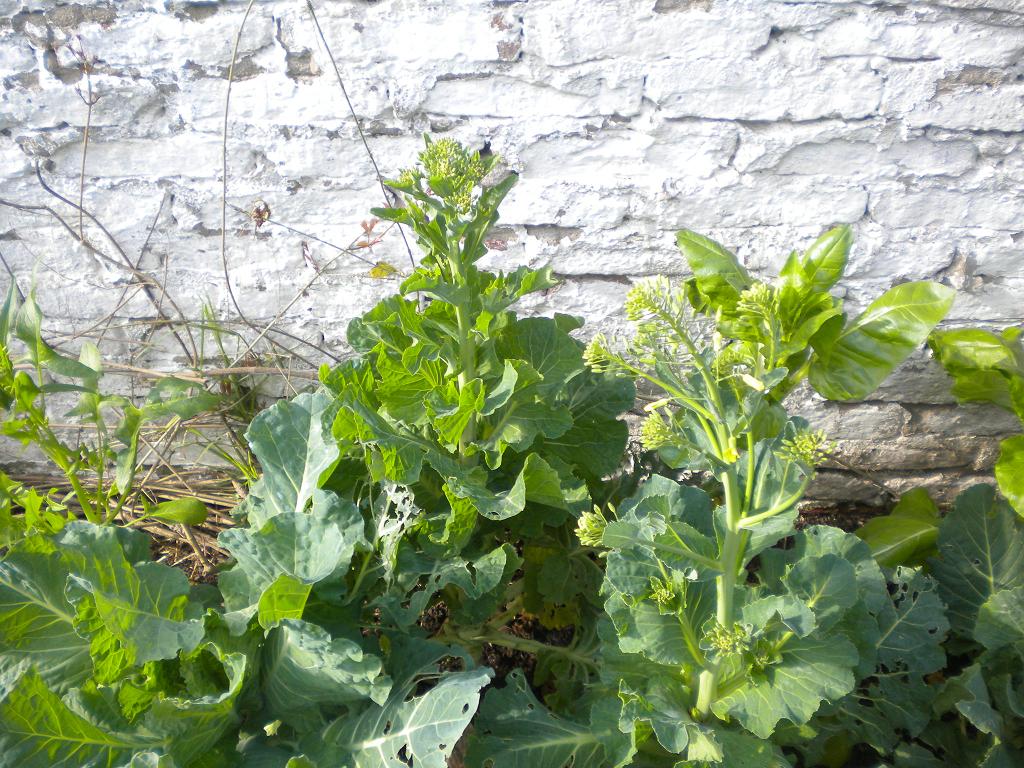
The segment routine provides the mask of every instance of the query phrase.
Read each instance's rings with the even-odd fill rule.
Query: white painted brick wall
[[[411,162],[425,130],[499,152],[522,179],[504,208],[493,265],[552,264],[565,282],[528,309],[584,314],[589,330],[621,328],[620,302],[632,279],[651,273],[685,274],[672,234],[685,225],[729,244],[753,270],[771,269],[830,224],[850,221],[857,233],[845,298],[854,309],[897,280],[941,279],[961,290],[949,322],[997,327],[1024,321],[1024,0],[318,0],[319,16],[379,164],[386,175]],[[58,192],[77,199],[86,109],[76,90],[85,86],[66,42],[75,37],[96,60],[94,109],[86,172],[86,203],[135,259],[164,200],[142,267],[162,280],[185,314],[196,319],[205,301],[232,320],[220,258],[220,155],[226,73],[246,3],[128,0],[69,3],[0,0],[0,198],[33,205],[51,204],[77,226],[77,215],[39,189],[35,163]],[[241,39],[228,134],[229,202],[242,208],[266,200],[274,219],[331,242],[350,243],[381,194],[303,0],[256,1]],[[921,354],[864,406],[824,404],[804,396],[799,405],[843,442],[848,460],[898,488],[923,479],[950,483],[990,468],[997,435],[1013,429],[1012,420],[986,409],[956,410],[941,372]],[[77,246],[51,217],[0,207],[0,250],[24,287],[34,282],[54,332],[87,328],[111,311],[131,276]],[[246,314],[257,323],[271,320],[315,275],[300,251],[304,239],[320,264],[336,252],[303,236],[269,225],[257,233],[243,215],[229,214],[228,254],[234,288]],[[343,255],[286,312],[280,327],[343,354],[346,321],[395,288],[393,282],[369,279],[366,265]],[[872,489],[837,471],[824,473],[819,490],[826,497],[870,497]],[[108,341],[106,353],[128,357],[138,350],[139,327],[131,324]],[[134,359],[171,367],[185,362],[159,333],[158,348]],[[389,235],[371,257],[407,264],[399,238]],[[134,321],[155,316],[151,305],[138,295],[117,313]],[[110,250],[92,227],[88,237]]]

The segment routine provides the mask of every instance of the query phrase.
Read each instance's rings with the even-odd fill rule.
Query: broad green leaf
[[[443,490],[450,506],[442,533],[431,532],[430,539],[435,543],[447,546],[452,551],[460,551],[469,540],[476,525],[478,518],[475,506],[471,500],[458,497],[446,483]]]
[[[741,615],[743,622],[755,628],[761,629],[770,627],[774,621],[779,623],[786,631],[794,633],[798,637],[805,637],[817,628],[815,614],[807,602],[791,594],[792,595],[770,595],[753,599],[743,605],[741,609]]]
[[[756,736],[765,739],[771,736],[779,720],[786,719],[796,724],[807,723],[824,701],[838,699],[853,690],[855,683],[852,671],[859,659],[856,648],[842,636],[822,638],[813,635],[806,638],[795,638],[784,644],[780,652],[781,659],[765,669],[764,673],[717,700],[713,705],[713,711],[720,717],[732,716]]]
[[[194,497],[183,497],[159,503],[147,512],[146,517],[154,517],[169,522],[187,525],[198,525],[204,523],[207,517],[207,507],[202,501]]]
[[[457,587],[463,592],[469,605],[496,589],[522,562],[511,545],[505,544],[471,562],[458,557],[439,559],[416,551],[410,546],[400,547],[392,594],[383,597],[376,603],[386,615],[395,619],[395,623],[401,627],[412,627],[435,594],[449,585]]]
[[[769,739],[759,739],[741,731],[720,728],[714,730],[715,737],[721,742],[723,753],[723,768],[734,766],[746,768],[790,768],[791,763]]]
[[[801,288],[809,292],[818,293],[827,291],[835,285],[842,276],[846,266],[848,253],[852,242],[852,233],[848,224],[831,229],[824,233],[807,249],[799,263],[799,272],[795,274],[788,274],[783,270],[782,277],[791,279]]]
[[[400,686],[383,707],[371,705],[356,714],[342,716],[302,743],[303,751],[317,764],[325,766],[350,766],[354,768],[399,768],[411,762],[419,768],[447,768],[447,760],[477,709],[481,690],[490,680],[491,670],[478,669],[447,674],[433,687],[416,697],[407,698],[408,691]]]
[[[617,592],[610,593],[605,606],[606,611],[614,623],[619,634],[618,645],[622,652],[640,654],[655,663],[673,666],[698,663],[700,659],[698,629],[714,615],[715,607],[714,581],[684,582],[678,586],[678,600],[684,607],[680,614],[664,612],[652,601],[627,602],[627,596]]]
[[[428,396],[443,387],[446,378],[444,361],[438,360],[419,360],[415,370],[410,370],[405,363],[385,355],[380,355],[376,363],[377,379],[375,394],[379,398],[382,408],[390,418],[408,425],[423,425],[427,423],[427,412],[424,406]]]
[[[931,706],[937,691],[919,678],[889,677],[884,672],[877,681],[848,695],[832,706],[824,705],[822,718],[811,722],[820,744],[816,748],[834,756],[831,760],[822,759],[818,762],[827,765],[845,765],[853,744],[862,743],[868,745],[880,754],[888,754],[909,735],[917,736],[931,720]],[[806,751],[806,735],[797,741]]]
[[[889,673],[904,671],[911,675],[921,676],[935,672],[943,668],[946,658],[942,645],[949,628],[944,606],[938,595],[936,582],[922,572],[897,568],[892,578],[891,601],[877,616],[880,632],[877,648],[878,663]]]
[[[656,475],[642,485],[638,492],[620,507],[619,520],[608,524],[602,542],[610,548],[602,591],[606,596],[606,609],[620,635],[618,645],[624,653],[640,653],[652,661],[669,665],[700,663],[699,630],[715,610],[714,562],[718,555],[712,522],[710,498],[702,491]],[[668,588],[674,596],[671,606],[658,603],[651,598],[655,586]]]
[[[1020,516],[1024,517],[1024,435],[1015,435],[1002,441],[1000,445],[1000,454],[995,466],[995,476],[1000,490]]]
[[[506,520],[520,513],[526,505],[526,477],[521,471],[516,477],[511,487],[504,490],[493,490],[480,483],[480,478],[475,475],[452,475],[445,477],[448,486],[452,489],[452,493],[460,499],[468,499],[479,514],[491,520]]]
[[[530,502],[565,510],[569,509],[562,478],[554,468],[537,453],[532,453],[527,456],[523,470],[526,498]]]
[[[927,337],[932,330],[945,316],[953,302],[954,290],[936,283],[924,281],[902,284],[890,289],[877,299],[851,324],[837,333],[819,334],[813,342],[816,354],[810,368],[810,383],[818,393],[832,400],[849,400],[862,399],[874,391],[899,363],[906,359]]]
[[[370,406],[353,395],[346,397],[333,425],[333,435],[339,439],[356,441],[377,447],[374,462],[369,465],[371,477],[377,481],[384,480],[403,485],[412,485],[419,479],[425,455],[429,453],[435,457],[444,457],[448,464],[454,463],[448,453],[443,453],[435,444],[410,430],[390,422]]]
[[[49,690],[41,677],[33,671],[27,671],[0,702],[0,758],[5,765],[20,768],[82,768],[86,766],[109,768],[126,764],[131,760],[133,753],[159,746],[161,741],[155,737],[113,731],[95,724],[70,709],[56,694]]]
[[[284,619],[301,619],[303,613],[312,588],[311,584],[305,583],[286,573],[282,573],[277,578],[259,597],[257,608],[258,623],[265,629],[272,627]]]
[[[894,573],[890,599],[882,610],[867,620],[877,624],[877,632],[853,623],[850,628],[857,636],[858,646],[867,638],[873,651],[864,665],[866,653],[862,650],[862,664],[858,674],[868,678],[862,687],[831,706],[826,705],[823,716],[812,723],[819,732],[819,740],[847,740],[849,745],[861,742],[868,744],[880,754],[888,754],[905,735],[918,736],[931,720],[931,705],[937,690],[926,683],[926,676],[941,670],[945,665],[946,657],[942,646],[949,626],[933,580],[919,571],[897,568]]]
[[[695,289],[691,294],[691,301],[699,311],[707,309],[712,313],[720,309],[731,310],[737,303],[740,294],[754,282],[735,256],[717,242],[684,228],[677,233],[677,244],[685,257],[694,275],[692,284]]]
[[[74,627],[75,609],[64,596],[69,571],[60,554],[17,550],[9,553],[0,563],[0,695],[28,668],[34,665],[44,683],[60,693],[83,683],[92,671],[88,641],[77,634]]]
[[[109,630],[134,651],[137,664],[151,660],[173,658],[182,650],[188,652],[195,648],[203,636],[202,608],[189,600],[189,585],[183,571],[152,562],[138,562],[148,555],[148,537],[141,533],[76,521],[68,524],[56,539],[71,574],[70,597],[75,601],[83,594],[92,594],[98,614]]]
[[[632,379],[588,373],[575,377],[565,389],[566,406],[572,414],[573,427],[558,437],[545,440],[544,449],[574,468],[582,477],[598,483],[606,476],[616,471],[620,466],[628,437],[628,427],[618,417],[634,405],[636,393]]]
[[[925,489],[917,488],[903,494],[889,515],[872,518],[866,522],[856,531],[856,535],[868,544],[879,564],[886,567],[922,565],[927,559],[935,554],[940,520],[938,508]]]
[[[75,629],[78,634],[89,639],[88,651],[92,658],[92,682],[102,685],[109,685],[121,680],[130,669],[135,666],[135,655],[134,648],[123,642],[107,626],[96,608],[95,600],[87,595],[78,600],[75,621]],[[147,706],[153,696],[149,695],[143,707]]]
[[[571,337],[558,326],[557,320],[549,318],[524,318],[510,324],[497,339],[496,350],[502,358],[510,360],[524,360],[540,375],[541,380],[533,385],[533,391],[542,399],[562,390],[570,379],[584,372],[585,368],[582,358],[582,344]]]
[[[524,396],[514,397],[488,419],[486,426],[486,436],[477,442],[481,449],[495,454],[497,459],[489,458],[489,464],[494,467],[498,466],[500,457],[506,446],[521,452],[527,450],[539,435],[549,438],[558,438],[565,434],[573,425],[572,414],[563,406],[558,406],[535,400],[528,390]]]
[[[1019,586],[1012,589],[1007,589],[996,592],[980,607],[973,637],[988,649],[995,650],[1014,643],[1024,643],[1024,586]]]
[[[317,490],[312,493],[313,503],[312,512],[289,512],[276,515],[260,528],[231,528],[220,534],[219,541],[236,559],[236,565],[221,575],[221,586],[229,611],[237,611],[256,604],[262,594],[282,575],[287,575],[304,584],[311,585],[327,578],[337,571],[346,569],[356,549],[365,545],[363,515],[355,505],[327,491]]]
[[[332,399],[325,392],[302,394],[289,401],[282,401],[263,411],[255,418],[245,434],[264,471],[259,493],[264,502],[260,523],[282,512],[302,512],[325,476],[337,462],[339,455],[338,443],[331,437]]]
[[[972,637],[980,607],[999,591],[1024,586],[1024,521],[1003,501],[997,497],[993,488],[987,485],[977,485],[959,494],[952,510],[942,521],[938,541],[939,556],[929,561],[930,571],[939,584],[939,594],[948,607],[948,616],[954,633],[967,638]]]
[[[442,409],[436,409],[433,418],[433,424],[441,443],[450,450],[456,450],[463,435],[470,421],[477,418],[484,406],[484,385],[481,379],[473,379],[455,393],[456,400]],[[456,389],[453,384],[452,390]]]
[[[783,579],[789,591],[807,605],[814,613],[818,631],[828,631],[859,601],[854,567],[849,561],[834,554],[826,554],[819,557],[807,557],[796,562]]]
[[[717,737],[717,729],[694,721],[691,715],[691,703],[689,694],[673,676],[660,677],[652,675],[644,690],[636,690],[624,682],[620,683],[619,697],[623,702],[620,718],[621,726],[643,723],[650,727],[659,743],[671,753],[685,756],[690,761],[706,761],[719,764],[723,758],[722,746]]]
[[[980,329],[957,329],[934,332],[929,338],[928,343],[938,361],[954,380],[953,393],[961,402],[991,402],[1009,410],[1014,410],[1013,395],[1011,391],[1011,383],[1024,377],[1024,353],[1018,336],[1008,330],[999,335]]]
[[[537,587],[539,594],[551,602],[568,604],[579,600],[581,595],[595,595],[600,585],[602,575],[600,569],[594,567],[594,563],[587,557],[566,557],[563,551],[556,550],[552,556],[546,558],[540,568],[537,577]]]
[[[859,599],[869,611],[876,613],[882,609],[888,600],[885,578],[866,544],[853,535],[831,526],[810,526],[794,536],[787,550],[775,548],[764,551],[761,555],[757,577],[774,591],[781,591],[786,572],[794,565],[805,560],[832,555],[838,556],[852,564],[855,576],[855,587]]]
[[[934,704],[937,712],[943,712],[952,704],[976,728],[984,734],[999,734],[1003,728],[1003,719],[993,707],[988,688],[984,679],[981,663],[974,663],[959,675],[947,681]]]
[[[263,649],[261,685],[270,714],[293,725],[301,731],[315,730],[324,724],[319,713],[319,706],[338,706],[371,700],[382,705],[386,702],[391,684],[390,679],[382,673],[381,659],[365,653],[353,640],[342,638],[333,639],[322,627],[302,621],[286,619],[269,633]]]
[[[520,670],[515,670],[508,677],[505,687],[492,689],[486,695],[476,719],[474,732],[466,757],[466,768],[604,768],[609,765],[604,744],[606,740],[621,740],[623,736],[614,720],[606,731],[597,731],[588,723],[577,723],[555,715],[535,698]]]

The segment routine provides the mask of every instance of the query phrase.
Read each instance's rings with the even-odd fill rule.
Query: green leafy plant
[[[1024,344],[1021,337],[1022,328],[1008,328],[998,334],[977,328],[938,331],[929,337],[929,345],[938,361],[953,379],[953,394],[961,403],[993,403],[1014,414],[1020,422],[1024,422]],[[1001,491],[1018,513],[1024,516],[1024,435],[1015,435],[1002,440],[1000,454],[995,467],[995,475]]]
[[[901,649],[914,677],[891,675],[891,668],[864,683],[850,697],[823,711],[799,734],[805,751],[828,766],[839,766],[855,743],[867,745],[889,765],[927,768],[950,765],[979,766],[1016,766],[1024,759],[1024,613],[1024,522],[990,485],[977,485],[961,493],[948,514],[928,524],[937,531],[929,548],[932,556],[922,559],[920,548],[908,546],[913,537],[900,538],[898,529],[877,537],[890,523],[860,532],[868,543],[880,543],[880,561],[895,559],[920,561],[918,567],[897,566],[887,574],[899,607],[899,618],[882,640],[886,650]],[[926,494],[915,490],[917,511],[904,510],[892,519],[923,517]],[[927,685],[921,685],[919,674],[925,673]]]
[[[74,514],[74,507],[80,507],[86,519],[94,523],[111,523],[129,502],[141,502],[148,516],[163,518],[170,507],[150,506],[133,485],[138,463],[139,437],[144,424],[171,419],[187,419],[218,406],[220,398],[188,382],[169,377],[160,380],[150,391],[145,403],[138,407],[125,396],[104,393],[99,386],[104,374],[99,350],[92,343],[83,344],[78,360],[63,355],[43,338],[41,313],[33,295],[21,302],[13,280],[0,313],[0,408],[3,412],[2,433],[26,446],[33,446],[66,477],[72,492],[62,497],[51,491],[43,495],[4,476],[0,482],[0,542],[9,543],[29,531],[57,532]],[[47,404],[48,396],[76,396],[77,402],[68,414],[92,429],[93,438],[79,443],[67,443],[53,427]],[[19,342],[24,351],[22,359],[12,359],[12,351]],[[167,519],[181,523],[180,510]],[[199,517],[194,510],[188,519],[195,521]],[[24,515],[13,515],[17,508],[24,510]]]
[[[897,766],[961,765],[1010,766],[1024,762],[1024,673],[1024,607],[1020,565],[1024,556],[1024,538],[1016,452],[1019,436],[1004,439],[995,474],[999,487],[1010,503],[998,496],[990,485],[978,485],[962,493],[944,518],[924,488],[907,492],[891,514],[867,521],[856,534],[871,547],[879,563],[893,569],[889,580],[906,584],[912,597],[931,591],[917,616],[908,616],[908,621],[929,621],[945,644],[918,650],[919,657],[945,660],[932,675],[930,689],[915,691],[906,685],[890,686],[883,698],[859,691],[873,705],[870,709],[853,700],[811,725],[820,746],[823,736],[842,744],[853,733]],[[936,358],[954,378],[953,393],[961,402],[993,402],[1021,417],[1020,388],[1024,379],[1018,330],[1012,329],[996,334],[976,328],[933,332],[928,342]],[[949,627],[948,638],[940,628]]]
[[[220,540],[236,561],[220,578],[228,626],[236,633],[262,635],[265,649],[289,641],[290,677],[263,683],[268,749],[282,750],[313,765],[395,765],[410,757],[416,765],[442,766],[477,709],[480,693],[492,674],[479,664],[490,647],[530,654],[538,660],[532,682],[552,690],[551,701],[575,708],[595,668],[600,565],[571,535],[580,515],[615,492],[603,481],[622,461],[628,430],[617,417],[635,401],[632,381],[591,372],[583,362],[583,345],[569,335],[581,325],[575,317],[517,318],[510,309],[521,296],[554,286],[549,270],[517,269],[508,274],[480,269],[487,233],[516,177],[484,183],[495,164],[449,140],[428,141],[419,164],[389,184],[403,196],[405,208],[374,210],[376,216],[410,225],[425,253],[420,265],[393,296],[350,324],[348,336],[359,357],[320,374],[324,390],[277,404],[255,418],[246,436],[264,471],[239,510],[249,525],[223,533]],[[512,621],[525,619],[568,636],[567,643],[550,643],[510,630]],[[313,690],[310,701],[296,702],[298,690]],[[318,649],[308,662],[299,648]],[[425,660],[410,666],[407,655]]]
[[[940,520],[939,507],[924,488],[915,488],[902,495],[889,514],[875,517],[869,520],[856,531],[856,535],[867,543],[879,564],[885,567],[908,566],[919,566],[936,553]]]
[[[135,483],[141,430],[145,425],[172,419],[187,419],[218,406],[221,399],[184,380],[160,379],[143,404],[102,391],[103,369],[97,347],[85,343],[77,361],[62,354],[43,338],[41,313],[33,295],[21,302],[13,282],[0,315],[0,399],[3,434],[37,450],[66,477],[71,492],[40,491],[0,473],[0,757],[2,765],[32,766],[141,765],[192,765],[217,756],[220,738],[231,732],[230,753],[237,742],[236,700],[256,658],[218,626],[219,619],[209,609],[220,602],[215,588],[190,586],[182,571],[150,561],[151,537],[127,527],[152,518],[191,526],[206,520],[206,505],[190,496],[157,503],[146,498]],[[59,398],[77,400],[70,414],[91,430],[86,440],[70,442],[50,420]],[[117,526],[119,514],[131,506],[136,516]],[[25,355],[11,358],[19,344]]]
[[[474,627],[445,626],[444,635],[478,649],[486,642],[507,641],[499,629],[518,607],[556,628],[586,623],[588,589],[599,580],[599,571],[581,550],[567,549],[577,517],[608,494],[601,480],[619,467],[627,438],[626,425],[617,418],[634,403],[633,382],[590,372],[582,359],[583,345],[569,335],[582,324],[571,316],[517,318],[509,309],[521,296],[555,286],[549,269],[491,273],[478,267],[486,252],[485,235],[497,219],[497,207],[516,181],[515,175],[482,187],[496,160],[469,152],[451,140],[429,141],[418,165],[391,184],[404,198],[405,208],[374,210],[375,215],[410,225],[425,253],[420,266],[402,284],[400,292],[349,325],[349,340],[362,357],[322,374],[325,388],[334,395],[332,433],[338,442],[338,461],[325,485],[367,505],[384,482],[406,487],[420,513],[404,523],[409,550],[430,565],[422,573],[400,573],[412,585],[439,561],[482,560],[506,551],[509,573],[518,569],[523,577],[505,593],[495,592],[492,609],[505,605],[496,621]],[[454,616],[466,599],[449,590],[443,601]],[[380,572],[392,566],[374,562]],[[486,615],[478,605],[472,614]]]
[[[149,561],[150,537],[140,532],[76,519],[54,534],[31,533],[10,546],[0,563],[0,761],[5,765],[82,767],[88,765],[193,765],[209,757],[224,734],[237,730],[236,701],[255,658],[219,631],[228,642],[217,641],[216,616],[204,612],[217,601],[215,591],[190,587],[182,571]]]
[[[854,537],[824,526],[795,531],[796,506],[827,449],[826,439],[797,418],[787,418],[780,400],[805,378],[825,397],[848,399],[867,396],[922,341],[950,307],[953,291],[933,283],[910,283],[890,289],[851,322],[829,290],[843,273],[850,241],[847,227],[826,232],[803,254],[792,253],[774,284],[755,280],[723,246],[686,230],[678,238],[695,276],[681,287],[661,278],[639,283],[631,292],[625,308],[638,331],[626,351],[618,351],[600,337],[587,348],[587,359],[596,370],[643,377],[665,396],[651,404],[641,432],[647,448],[658,451],[669,465],[706,470],[719,481],[711,494],[654,477],[608,521],[593,514],[579,528],[581,542],[608,550],[603,592],[609,620],[602,677],[624,700],[621,718],[656,764],[672,765],[681,754],[687,761],[756,766],[787,765],[778,734],[806,724],[822,707],[840,701],[879,666],[897,662],[877,641],[901,608],[889,597],[884,579],[867,546]],[[923,684],[921,666],[911,666],[898,648],[903,673]],[[786,537],[788,548],[772,547]]]

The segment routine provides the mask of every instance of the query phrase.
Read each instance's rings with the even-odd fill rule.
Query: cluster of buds
[[[777,454],[784,460],[801,463],[810,467],[815,467],[831,454],[832,448],[824,431],[800,430],[793,436],[783,440]]]
[[[757,282],[740,294],[736,309],[741,314],[751,315],[762,318],[766,318],[778,313],[778,295],[773,287],[765,283]]]
[[[599,507],[595,506],[593,510],[582,514],[577,524],[576,531],[577,537],[584,546],[598,547],[602,545],[604,532],[608,522]]]
[[[749,627],[736,623],[730,627],[726,627],[714,620],[705,631],[704,636],[700,644],[701,648],[712,654],[717,658],[736,657],[747,653],[751,648],[751,636]]]
[[[421,179],[425,177],[432,186],[431,191],[439,196],[459,213],[467,213],[472,206],[474,189],[481,184],[489,168],[476,152],[471,152],[454,139],[444,138],[430,143],[419,156],[422,169],[407,169],[401,173],[399,183],[406,186],[418,186]]]
[[[663,611],[670,611],[675,609],[678,595],[675,585],[671,580],[651,577],[650,582],[650,591],[649,598]]]
[[[664,275],[640,280],[630,290],[625,301],[624,308],[627,318],[633,322],[638,322],[653,314],[663,312],[666,304],[671,302],[673,293],[670,281]]]
[[[604,334],[596,334],[586,346],[583,352],[583,357],[584,361],[589,368],[596,373],[603,373],[608,369],[608,365],[611,360],[611,354],[607,347],[607,340]]]
[[[671,443],[674,438],[674,433],[669,423],[665,421],[658,411],[654,409],[645,419],[642,423],[640,431],[641,444],[647,451],[656,451]]]
[[[761,673],[771,665],[779,661],[781,657],[779,653],[771,642],[763,638],[759,638],[753,645],[750,661],[752,673]]]

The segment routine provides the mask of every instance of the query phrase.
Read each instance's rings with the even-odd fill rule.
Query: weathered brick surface
[[[619,304],[632,279],[652,273],[686,274],[672,239],[681,225],[704,231],[732,247],[752,270],[771,269],[831,223],[851,222],[857,234],[845,299],[855,309],[896,280],[942,279],[960,291],[950,322],[996,327],[1021,321],[1024,292],[1024,0],[342,0],[318,3],[321,22],[381,169],[388,175],[413,158],[423,131],[451,135],[501,154],[523,179],[508,201],[490,264],[549,263],[566,279],[561,287],[528,303],[529,311],[581,313],[593,328],[620,329]],[[234,314],[225,286],[220,255],[220,162],[226,74],[246,3],[128,0],[67,3],[0,0],[0,198],[31,204],[52,204],[76,227],[77,215],[39,189],[35,164],[58,192],[77,199],[86,109],[78,93],[87,86],[67,41],[96,58],[91,136],[86,169],[86,203],[135,259],[159,210],[142,268],[161,278],[186,316],[197,318],[206,302],[230,322]],[[345,323],[395,286],[366,276],[368,266],[308,237],[347,245],[381,194],[303,1],[256,1],[240,41],[228,130],[229,202],[244,209],[264,199],[276,219],[307,235],[267,225],[257,233],[241,213],[229,213],[228,258],[235,293],[249,318],[265,322],[285,309],[281,328],[342,354]],[[976,419],[952,408],[944,376],[922,354],[904,366],[871,403],[859,408],[797,397],[803,411],[839,438],[849,458],[899,481],[935,468],[975,472],[991,464],[993,438],[1013,428],[1012,420],[983,409]],[[111,311],[130,275],[74,244],[50,217],[0,208],[0,251],[25,288],[34,280],[53,330],[84,329]],[[369,255],[401,266],[408,259],[393,232]],[[181,365],[181,353],[157,334],[160,346],[144,355],[151,365]],[[831,471],[820,485],[825,496],[865,495]],[[110,353],[128,356],[141,332],[135,326],[116,332]],[[118,313],[134,320],[153,317],[152,307],[137,294]],[[319,278],[302,254],[305,240],[312,261],[327,266]]]

